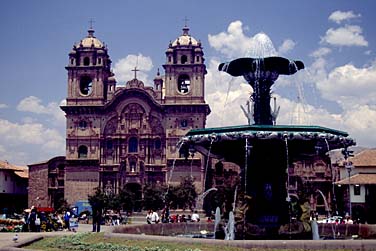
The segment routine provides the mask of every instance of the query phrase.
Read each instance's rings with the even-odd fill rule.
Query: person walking
[[[100,227],[102,219],[101,210],[99,209],[94,209],[93,214],[93,223],[92,223],[93,225],[92,232],[100,232]]]
[[[69,210],[70,209],[67,209],[64,215],[64,225],[66,230],[71,231],[70,226],[70,220],[71,214]]]

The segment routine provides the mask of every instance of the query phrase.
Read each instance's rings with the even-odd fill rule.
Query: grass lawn
[[[78,234],[59,237],[44,238],[43,240],[36,242],[24,248],[33,250],[56,251],[67,251],[71,250],[74,251],[97,251],[101,250],[112,251],[212,251],[216,250],[225,251],[242,251],[246,249],[236,247],[201,244],[194,243],[190,244],[184,244],[176,242],[159,242],[144,240],[128,240],[124,238],[115,238],[117,237],[106,238],[103,233],[87,233],[82,234]],[[303,251],[303,249],[266,249],[269,251]],[[258,251],[265,250],[265,249],[254,248],[249,250]],[[336,251],[346,251],[344,250],[340,250],[336,249]]]

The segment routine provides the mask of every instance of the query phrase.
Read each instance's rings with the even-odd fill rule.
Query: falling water
[[[233,211],[230,211],[229,215],[229,219],[227,224],[225,228],[225,240],[234,240],[235,238],[235,222],[234,215]]]
[[[330,167],[332,178],[332,190],[333,198],[334,208],[332,207],[333,209],[337,209],[336,201],[335,186],[335,176],[333,172],[332,161],[330,157],[330,149],[329,144],[327,138],[325,138],[325,140],[327,148],[328,154],[327,152],[329,159],[330,163]]]
[[[216,232],[220,221],[221,220],[220,209],[221,208],[217,207],[215,212],[215,216],[214,229],[214,233]]]
[[[193,178],[193,168],[192,170],[193,166],[193,159],[194,155],[192,153],[191,157],[190,172],[190,177],[193,181],[194,176]]]
[[[289,168],[289,159],[288,142],[288,137],[286,133],[284,136],[285,140],[286,150],[286,176],[287,174],[286,189],[287,194],[286,201],[288,202],[289,210],[289,225],[290,239],[291,237],[291,219],[292,221],[291,213],[292,209],[291,208],[291,200],[289,190],[290,183]]]
[[[286,148],[286,171],[287,179],[286,184],[287,196],[286,201],[288,202],[292,201],[291,200],[289,192],[290,181],[289,168],[289,157],[288,144],[288,140],[287,135],[284,135]]]
[[[168,194],[170,186],[170,184],[172,177],[175,166],[175,165],[177,158],[177,157],[173,160],[173,164],[170,171],[169,177],[167,183],[167,190],[165,194],[165,198],[167,194]],[[182,140],[180,143],[179,141],[177,152],[179,153],[181,148],[183,144]]]
[[[312,220],[311,223],[312,235],[312,239],[314,240],[318,240],[320,239],[318,229],[318,225],[316,221],[317,220]]]
[[[316,192],[317,192],[322,196],[324,203],[325,209],[327,213],[327,218],[331,217],[330,216],[330,212],[328,204],[326,198],[322,192],[321,190],[317,189]],[[330,224],[332,229],[333,239],[337,238],[335,236],[335,232],[334,225],[336,224]]]
[[[205,168],[204,181],[203,188],[205,191],[206,187],[206,183],[207,171],[209,163],[211,150],[212,144],[215,139],[216,139],[216,135],[215,134],[211,134],[213,135],[210,135],[210,144],[207,156],[207,160]]]
[[[237,193],[237,185],[235,188],[234,196],[233,207],[232,211],[235,212],[236,203]]]
[[[258,33],[253,37],[249,47],[249,49],[246,54],[246,57],[259,58],[275,56],[277,56],[277,53],[271,40],[265,33]]]

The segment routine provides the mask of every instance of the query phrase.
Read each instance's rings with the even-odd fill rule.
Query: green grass
[[[195,243],[189,244],[184,244],[176,242],[158,242],[147,240],[128,240],[125,238],[118,238],[116,237],[106,238],[103,233],[87,233],[83,234],[78,234],[59,237],[53,237],[45,238],[26,247],[25,248],[33,250],[56,251],[97,251],[101,250],[112,251],[210,251],[214,250],[227,251],[244,251],[245,249],[237,247],[202,244]],[[303,251],[303,249],[266,249],[269,251]],[[261,251],[265,249],[254,248],[246,250]],[[344,250],[335,250],[338,251],[346,251]]]

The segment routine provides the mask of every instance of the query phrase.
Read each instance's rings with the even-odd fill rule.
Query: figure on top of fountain
[[[248,57],[244,58],[239,58],[232,61],[231,62],[221,63],[218,68],[219,71],[224,71],[233,76],[242,76],[246,75],[250,73],[265,72],[270,72],[276,74],[276,78],[279,75],[291,75],[295,73],[299,70],[304,69],[304,65],[302,61],[290,60],[282,57],[272,56],[273,57],[257,58],[252,58]]]

